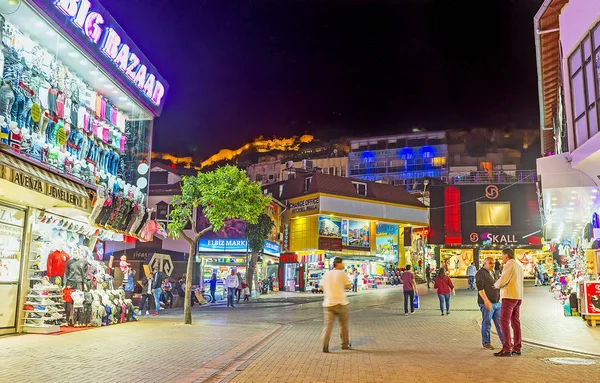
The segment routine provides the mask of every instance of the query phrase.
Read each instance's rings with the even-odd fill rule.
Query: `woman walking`
[[[446,315],[449,315],[450,311],[450,293],[455,294],[454,286],[451,280],[448,275],[446,275],[445,269],[441,268],[438,272],[434,282],[434,288],[437,289],[438,299],[439,297],[440,305],[441,315],[444,316],[444,301],[446,308]]]

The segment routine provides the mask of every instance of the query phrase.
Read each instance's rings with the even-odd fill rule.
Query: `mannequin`
[[[0,141],[2,144],[9,145],[9,136],[10,132],[8,124],[7,124],[4,116],[0,114]]]
[[[21,130],[22,134],[21,153],[23,153],[30,154],[31,150],[32,142],[32,137],[30,133],[28,128],[24,128]]]
[[[0,113],[7,121],[10,120],[10,114],[13,104],[15,100],[15,95],[13,90],[7,81],[3,79],[0,89]]]
[[[21,131],[18,127],[18,126],[17,122],[13,121],[12,121],[9,126],[10,131],[9,136],[9,143],[10,145],[15,151],[20,152],[21,148],[22,140],[22,135]]]
[[[38,134],[39,133],[33,133],[31,136],[31,140],[32,142],[29,154],[31,157],[40,161],[41,161],[42,152],[43,144]]]
[[[66,153],[57,149],[58,157],[57,164],[57,168],[64,171],[65,170],[65,166],[67,155]]]

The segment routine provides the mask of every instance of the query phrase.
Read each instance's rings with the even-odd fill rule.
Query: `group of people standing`
[[[244,293],[244,301],[249,300],[249,292],[242,276],[235,268],[232,267],[231,274],[226,277],[224,281],[224,288],[227,293],[227,307],[235,307],[233,302],[239,303],[241,298],[242,293]],[[213,300],[213,302],[217,300],[215,298],[216,280],[216,276],[217,275],[213,274],[210,285],[211,296]]]
[[[485,258],[481,269],[477,271],[473,263],[470,267],[469,289],[478,290],[477,300],[482,316],[481,330],[482,344],[485,349],[493,350],[490,331],[493,321],[503,349],[492,355],[499,357],[521,356],[522,343],[520,321],[520,309],[523,296],[523,285],[524,275],[522,266],[516,261],[514,251],[509,248],[502,250],[502,266],[491,257]],[[334,268],[324,274],[321,284],[324,292],[324,315],[323,352],[328,353],[333,324],[336,316],[340,322],[342,349],[351,349],[348,327],[349,315],[349,302],[345,295],[346,290],[354,286],[344,271],[342,258],[336,257],[333,263]],[[455,288],[445,268],[441,267],[436,273],[433,286],[437,291],[442,316],[450,314],[450,296],[455,294]],[[403,286],[405,316],[415,312],[414,304],[417,286],[409,264],[401,275]],[[426,271],[428,289],[431,283],[431,270],[427,264]],[[512,328],[513,338],[510,337]]]

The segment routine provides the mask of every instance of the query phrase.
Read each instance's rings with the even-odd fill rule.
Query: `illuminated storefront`
[[[75,291],[95,291],[101,296],[104,288],[114,287],[105,262],[102,240],[123,240],[124,235],[143,240],[150,240],[154,233],[151,214],[147,209],[148,164],[150,160],[153,119],[160,115],[168,84],[116,22],[98,2],[61,0],[21,0],[14,4],[5,2],[0,19],[3,48],[0,55],[4,79],[0,87],[0,232],[0,294],[6,297],[0,305],[0,334],[23,331],[45,333],[56,332],[68,322],[63,312],[62,287],[70,284]],[[89,264],[97,284],[91,285],[88,280],[71,280],[68,272],[74,260]],[[42,295],[50,296],[50,302],[37,297]]]
[[[440,263],[440,267],[445,267],[451,276],[464,277],[468,266],[473,262],[477,268],[482,267],[483,259],[490,256],[501,261],[502,248],[509,247],[514,249],[517,259],[524,267],[526,277],[533,277],[533,265],[542,261],[550,273],[552,269],[552,254],[542,250],[541,237],[541,220],[535,184],[516,179],[514,183],[505,185],[473,184],[446,186],[435,186],[431,188],[431,223],[428,241],[430,245],[434,245],[436,256]]]
[[[266,188],[273,191],[276,197],[281,189],[281,198],[287,202],[286,219],[288,223],[284,224],[284,254],[280,260],[280,277],[286,290],[311,291],[319,288],[318,284],[324,272],[330,268],[330,260],[337,256],[343,257],[348,273],[355,267],[361,275],[361,287],[366,288],[387,283],[386,270],[405,265],[407,257],[405,246],[410,246],[410,239],[405,243],[404,232],[407,227],[425,227],[428,223],[427,208],[403,189],[383,184],[359,181],[318,173],[311,173]]]

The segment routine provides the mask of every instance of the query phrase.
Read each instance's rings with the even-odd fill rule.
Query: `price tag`
[[[34,122],[39,122],[41,118],[41,110],[40,106],[36,103],[34,103],[31,108],[31,117]]]
[[[62,127],[58,129],[57,135],[57,139],[59,146],[61,146],[65,145],[67,140],[66,135],[65,129]]]

